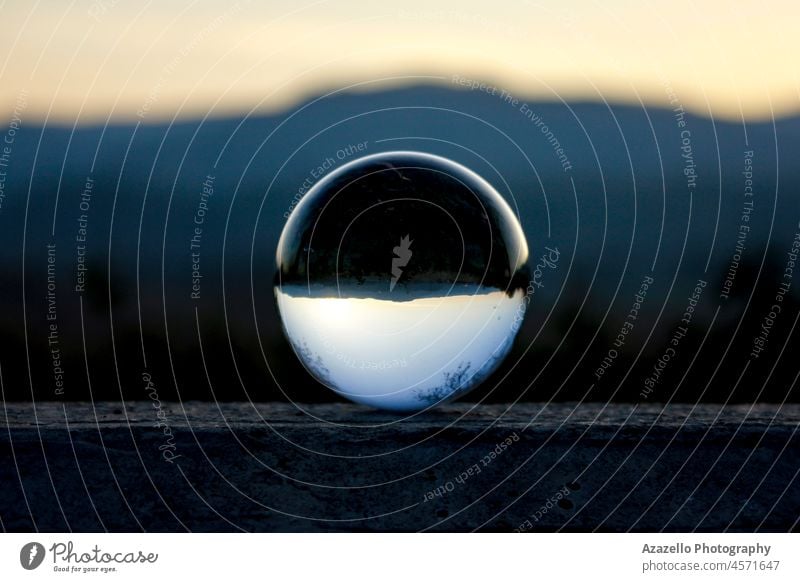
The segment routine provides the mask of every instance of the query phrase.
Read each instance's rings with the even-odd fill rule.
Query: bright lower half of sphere
[[[365,157],[340,168],[313,187],[291,214],[278,243],[275,293],[286,336],[307,370],[318,380],[349,400],[388,410],[413,411],[433,406],[465,394],[493,372],[509,352],[528,305],[527,245],[521,227],[508,205],[489,183],[467,168],[441,157],[411,152],[392,152]],[[302,402],[302,394],[291,395]]]

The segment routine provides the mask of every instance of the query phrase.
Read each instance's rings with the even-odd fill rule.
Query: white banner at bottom
[[[216,580],[322,580],[334,582],[433,580],[482,581],[606,579],[613,576],[613,580],[725,580],[740,578],[771,580],[800,580],[800,537],[790,534],[438,534],[329,534],[0,534],[0,580],[89,580],[128,581],[179,579]]]

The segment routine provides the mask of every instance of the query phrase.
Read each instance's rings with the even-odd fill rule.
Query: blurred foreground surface
[[[800,406],[750,405],[724,406],[593,404],[448,405],[407,419],[350,404],[163,403],[129,402],[6,404],[0,418],[0,523],[5,531],[508,531],[797,531],[800,517],[800,436]]]

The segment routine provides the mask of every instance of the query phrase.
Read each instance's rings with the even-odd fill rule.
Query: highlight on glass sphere
[[[278,243],[275,294],[285,334],[303,365],[319,382],[352,401],[391,411],[418,411],[458,398],[484,381],[509,353],[527,306],[525,294],[529,279],[527,266],[528,248],[521,226],[507,203],[488,182],[462,165],[435,155],[403,151],[370,155],[344,165],[321,180],[302,198],[287,221]],[[292,394],[295,400],[302,401],[302,394]]]

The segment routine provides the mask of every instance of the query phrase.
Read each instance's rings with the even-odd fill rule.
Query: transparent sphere
[[[347,399],[382,409],[414,412],[464,395],[492,373],[509,352],[527,307],[528,249],[520,224],[506,202],[489,183],[463,166],[438,156],[412,152],[391,152],[368,156],[344,165],[321,180],[303,197],[288,219],[278,244],[275,292],[285,334],[307,370],[318,380]]]

